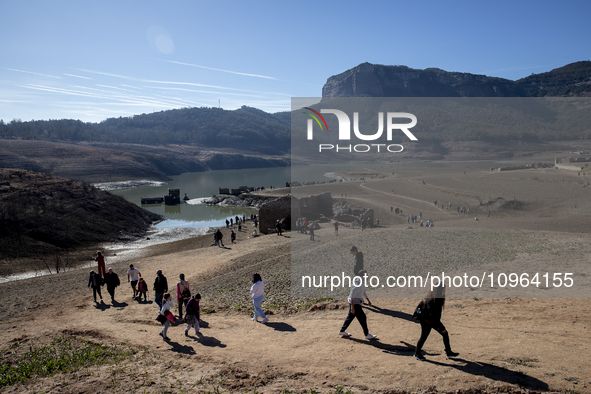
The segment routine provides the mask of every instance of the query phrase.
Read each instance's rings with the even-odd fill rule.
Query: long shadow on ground
[[[293,332],[297,331],[296,328],[286,323],[282,322],[266,322],[265,325],[272,328],[277,331],[284,332]]]
[[[374,305],[370,307],[366,306],[365,308],[368,310],[381,314],[395,318],[401,319],[413,322],[418,323],[418,321],[413,319],[411,314],[406,313],[404,312],[396,311],[384,308],[381,308],[377,306]]]
[[[168,350],[178,353],[190,355],[194,355],[197,353],[196,352],[193,347],[186,345],[182,345],[177,342],[170,341],[166,342],[172,347]]]
[[[541,390],[548,390],[549,388],[548,384],[536,378],[520,372],[513,371],[509,369],[482,362],[476,362],[464,360],[465,359],[456,358],[453,363],[445,363],[434,361],[427,359],[429,363],[453,368],[466,373],[478,376],[483,376],[492,380],[500,381],[516,385],[530,389]],[[461,363],[465,364],[457,364]]]
[[[361,344],[368,345],[375,347],[382,350],[387,353],[398,355],[401,353],[405,353],[405,355],[410,354],[408,353],[414,354],[415,346],[404,344],[406,346],[400,346],[383,343],[378,340],[369,340],[361,339],[350,337],[345,337],[345,339],[356,342]]]
[[[192,338],[196,341],[205,346],[212,347],[219,347],[223,348],[227,347],[227,346],[217,339],[213,337],[204,336],[202,333],[198,333],[198,338]]]
[[[99,310],[104,311],[111,308],[111,306],[106,304],[102,301],[100,303],[96,303],[95,301],[94,307]]]
[[[539,390],[549,390],[548,384],[534,377],[502,367],[487,363],[470,361],[460,358],[456,358],[445,363],[427,359],[426,362],[437,365],[454,368],[465,373],[477,376],[482,376],[492,380],[499,381],[530,389]],[[383,343],[376,340],[366,340],[349,337],[347,339],[358,343],[375,347],[382,350],[387,353],[404,356],[412,356],[415,350],[415,346],[401,341],[404,346],[397,346]],[[423,352],[428,356],[437,356],[440,354]],[[422,361],[415,360],[418,364]]]
[[[113,307],[118,308],[123,308],[129,305],[125,302],[123,302],[113,301],[112,304]]]

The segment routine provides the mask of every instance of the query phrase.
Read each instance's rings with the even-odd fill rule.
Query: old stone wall
[[[319,219],[321,215],[328,217],[332,217],[333,215],[332,208],[333,210],[333,200],[329,191],[321,194],[297,198],[296,197],[292,203],[292,212],[294,220],[300,217],[304,217],[308,219],[308,221]]]
[[[288,230],[291,229],[291,218],[292,196],[288,195],[288,196],[281,197],[267,202],[262,205],[259,210],[259,232],[266,234],[276,232],[276,224],[277,220],[281,221],[284,229]]]

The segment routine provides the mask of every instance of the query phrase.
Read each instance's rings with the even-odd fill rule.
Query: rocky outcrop
[[[274,196],[266,196],[246,194],[242,194],[238,196],[228,195],[216,195],[211,198],[204,201],[204,204],[211,205],[229,206],[233,206],[245,208],[249,208],[260,209],[265,204],[278,198]]]
[[[323,88],[322,97],[528,97],[551,96],[591,96],[591,62],[584,61],[570,64],[546,73],[534,74],[516,81],[467,73],[445,71],[437,68],[415,69],[404,66],[389,66],[364,63],[342,73],[329,78]]]
[[[69,253],[73,249],[144,234],[153,222],[164,219],[162,216],[143,209],[119,196],[100,190],[85,183],[27,170],[0,169],[0,248],[2,252],[2,258],[21,258],[34,256],[57,255],[61,253]]]

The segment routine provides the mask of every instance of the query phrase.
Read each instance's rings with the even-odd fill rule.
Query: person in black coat
[[[102,303],[101,287],[103,283],[101,276],[97,274],[93,271],[90,271],[90,274],[88,282],[88,288],[92,287],[94,301],[96,304],[97,300],[96,296],[98,292],[98,294]]]
[[[459,353],[453,352],[450,345],[449,335],[441,320],[442,311],[445,304],[445,287],[439,286],[430,292],[428,296],[424,300],[424,306],[422,309],[420,321],[421,329],[421,335],[416,346],[414,357],[418,360],[425,361],[426,359],[422,354],[422,348],[432,329],[433,329],[442,335],[445,348],[446,355],[448,359],[458,357]]]
[[[161,309],[162,307],[164,294],[168,292],[168,287],[167,278],[163,274],[161,269],[157,269],[157,276],[154,282],[153,288],[155,295],[155,302]]]
[[[354,246],[350,249],[350,253],[354,256],[354,276],[358,276],[360,272],[364,270],[364,257],[362,252],[358,251],[358,247]]]
[[[106,284],[108,293],[110,294],[112,303],[113,302],[115,302],[114,297],[115,292],[115,288],[120,285],[120,280],[117,274],[113,272],[113,268],[109,268],[104,278],[104,284]]]
[[[278,219],[276,223],[276,228],[278,236],[281,236],[282,234],[282,226]]]

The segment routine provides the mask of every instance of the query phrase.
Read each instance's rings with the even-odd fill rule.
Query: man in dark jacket
[[[162,302],[164,294],[168,292],[168,287],[167,278],[162,274],[162,270],[158,268],[157,272],[157,276],[155,280],[153,289],[155,293],[155,302],[161,310],[162,306]]]
[[[354,263],[354,276],[358,276],[360,271],[364,270],[364,266],[363,253],[358,251],[358,247],[354,246],[350,249],[351,254],[355,256]]]
[[[92,287],[93,293],[94,301],[96,304],[97,300],[96,296],[98,292],[98,294],[102,303],[101,287],[103,284],[101,276],[97,274],[93,271],[90,271],[90,274],[88,282],[88,288]]]
[[[110,294],[112,303],[113,302],[115,302],[114,297],[115,292],[115,288],[120,285],[120,280],[117,274],[113,272],[113,268],[109,268],[104,278],[104,283],[106,284],[108,293]]]

